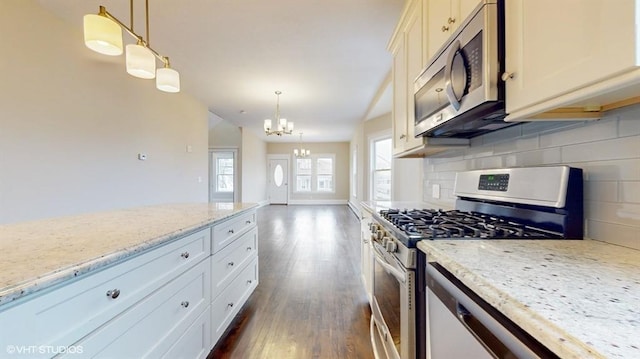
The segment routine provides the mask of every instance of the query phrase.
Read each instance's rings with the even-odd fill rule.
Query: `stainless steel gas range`
[[[445,210],[430,208],[389,208],[373,214],[373,222],[370,227],[372,234],[372,247],[375,258],[374,269],[371,332],[371,338],[376,358],[409,359],[431,357],[425,320],[429,310],[426,303],[429,279],[426,275],[427,259],[416,251],[416,244],[421,240],[456,239],[464,240],[477,239],[509,239],[538,240],[583,239],[583,195],[582,170],[565,166],[551,166],[482,170],[457,173],[454,191],[456,202],[455,210]]]

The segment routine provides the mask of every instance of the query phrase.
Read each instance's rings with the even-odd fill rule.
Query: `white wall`
[[[241,171],[240,175],[241,185],[241,202],[262,203],[266,203],[267,199],[267,143],[246,129],[242,129],[242,145],[240,153],[241,161]]]
[[[551,123],[539,122],[524,124],[475,138],[469,149],[449,151],[424,160],[424,201],[439,203],[444,207],[452,207],[454,203],[453,189],[455,172],[467,170],[490,168],[564,164],[583,169],[585,204],[585,237],[640,249],[640,104],[610,112],[599,121]],[[432,184],[441,184],[442,198],[438,200],[431,197]]]
[[[207,201],[207,108],[186,93],[168,94],[156,90],[153,81],[134,78],[125,73],[124,56],[114,58],[97,54],[84,47],[82,29],[63,22],[30,0],[1,0],[0,5],[0,67],[2,74],[0,85],[0,224],[48,217],[167,202]],[[142,152],[147,154],[147,161],[139,161],[136,156]]]

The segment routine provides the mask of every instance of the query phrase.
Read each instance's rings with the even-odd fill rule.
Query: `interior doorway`
[[[209,149],[209,202],[238,202],[237,185],[237,149]]]

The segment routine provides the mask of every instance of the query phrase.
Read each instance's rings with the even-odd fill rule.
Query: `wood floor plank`
[[[265,206],[258,210],[260,284],[223,337],[209,355],[208,359],[242,358],[251,359],[275,358],[280,359],[319,358],[359,358],[368,359],[373,357],[369,336],[370,311],[365,291],[360,279],[360,223],[347,206]]]

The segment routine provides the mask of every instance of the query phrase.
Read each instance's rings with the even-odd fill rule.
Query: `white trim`
[[[375,157],[374,159],[375,152],[373,146],[376,141],[388,139],[392,139],[392,146],[393,146],[393,142],[390,130],[386,130],[373,133],[368,136],[367,135],[368,151],[369,156],[368,161],[368,173],[367,175],[369,183],[368,190],[369,191],[368,196],[369,200],[374,200],[374,183],[373,185],[374,176],[373,174],[375,170],[374,167]],[[393,199],[394,197],[394,185],[393,180],[394,168],[393,147],[392,149],[392,154],[390,166],[390,181],[391,179],[390,188],[390,198]]]
[[[289,205],[346,205],[348,204],[348,200],[344,199],[338,200],[325,200],[315,199],[311,199],[309,200],[291,200],[289,201]]]
[[[335,194],[337,185],[336,181],[337,177],[336,172],[336,153],[325,153],[315,154],[315,153],[306,158],[311,160],[311,190],[307,191],[297,191],[297,160],[298,158],[294,157],[292,162],[291,179],[292,187],[290,187],[291,193],[303,195],[306,194]],[[331,158],[332,162],[332,191],[321,191],[317,190],[317,182],[319,174],[317,172],[317,162],[318,158]]]
[[[232,153],[233,163],[233,178],[234,184],[233,182],[234,189],[232,193],[232,202],[239,202],[239,150],[237,146],[216,146],[214,147],[209,147],[208,150],[209,181],[208,186],[208,197],[210,202],[212,202],[212,185],[215,185],[216,180],[213,175],[215,171],[213,167],[212,158],[213,154],[217,152],[228,152]]]
[[[269,201],[267,200],[262,200],[264,201],[259,201],[258,204],[258,208],[263,207],[269,205]]]
[[[347,204],[352,211],[359,219],[363,217],[361,215],[362,211],[362,210],[358,204],[350,200]]]

